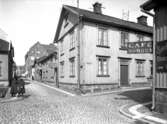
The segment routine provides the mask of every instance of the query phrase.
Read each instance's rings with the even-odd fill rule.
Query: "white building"
[[[101,9],[101,4],[95,3],[93,12],[69,6],[63,6],[54,42],[58,43],[59,49],[59,85],[70,86],[75,88],[79,87],[83,90],[96,89],[105,89],[105,90],[121,86],[141,86],[150,85],[147,78],[151,76],[152,60],[152,53],[150,53],[152,40],[152,27],[147,25],[147,17],[143,16],[138,18],[138,23],[123,20],[113,17],[102,14]],[[137,48],[139,47],[146,48],[142,50]]]

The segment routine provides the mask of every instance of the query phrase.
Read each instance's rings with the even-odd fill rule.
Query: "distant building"
[[[154,17],[155,31],[154,38],[155,36],[156,50],[156,55],[155,53],[156,59],[156,71],[154,79],[155,77],[155,82],[153,90],[153,107],[155,107],[155,110],[159,112],[167,114],[167,2],[165,1],[159,0],[161,1],[154,0],[150,0],[146,2],[140,7],[147,13],[150,13],[151,10],[154,10]]]
[[[30,77],[34,76],[34,71],[33,67],[35,60],[36,60],[44,56],[47,56],[54,51],[56,51],[56,48],[54,44],[50,44],[48,45],[42,44],[38,42],[32,46],[26,54],[25,57],[25,66],[26,72],[28,77]]]
[[[101,5],[100,3],[96,3],[93,5],[94,11],[92,12],[87,10],[79,9],[75,7],[64,5],[62,9],[54,41],[58,44],[59,52],[59,85],[61,85],[69,87],[80,88],[83,90],[104,90],[111,89],[115,87],[130,86],[149,86],[150,84],[147,79],[152,75],[151,71],[152,67],[152,27],[147,25],[147,16],[140,16],[138,19],[138,23],[123,20],[113,17],[102,14]]]
[[[6,41],[7,39],[7,35],[0,27],[0,39],[2,39]]]
[[[57,67],[58,69],[57,64],[58,66],[57,59],[57,51],[55,52],[54,50],[53,52],[48,55],[49,56],[44,56],[36,60],[35,65],[35,80],[45,81],[55,83],[57,82]]]
[[[17,66],[16,69],[17,67],[16,72],[18,76],[20,76],[24,75],[26,71],[25,68],[25,66]]]
[[[15,71],[13,67],[14,63],[13,59],[14,55],[14,49],[11,43],[10,43],[5,40],[6,39],[5,37],[7,36],[3,36],[4,33],[1,34],[2,31],[0,31],[0,86],[10,86],[11,84],[12,79],[13,75],[13,71]]]

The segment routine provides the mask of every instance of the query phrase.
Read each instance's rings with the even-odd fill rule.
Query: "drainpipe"
[[[77,30],[78,42],[78,47],[77,45],[78,51],[78,65],[77,69],[78,67],[77,71],[78,75],[77,73],[78,77],[78,82],[77,80],[78,84],[78,89],[80,89],[80,14],[78,14],[78,26]],[[77,0],[77,7],[79,10],[79,0]]]
[[[152,90],[152,108],[150,109],[154,110],[155,108],[155,91],[156,77],[156,42],[155,38],[156,40],[155,27],[155,15],[147,11],[142,8],[141,11],[147,14],[152,17],[153,17],[153,75]]]

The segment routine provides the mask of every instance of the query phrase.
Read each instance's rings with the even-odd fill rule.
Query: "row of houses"
[[[26,72],[24,73],[28,76],[27,77],[31,78],[35,80],[41,81],[56,82],[57,78],[57,49],[55,45],[53,44],[45,45],[47,44],[42,44],[39,42],[38,42],[32,46],[27,53],[25,57],[25,68]]]
[[[149,81],[153,76],[155,80],[153,84],[153,108],[160,112],[167,112],[166,99],[167,101],[166,89],[167,85],[166,84],[166,38],[166,16],[167,8],[165,2],[158,2],[155,0],[150,0],[141,6],[142,10],[147,14],[152,15],[149,11],[154,10],[155,33],[153,38],[153,27],[147,25],[147,17],[143,15],[137,18],[137,23],[124,20],[106,15],[101,12],[102,4],[96,2],[93,6],[93,11],[89,11],[71,6],[65,5],[62,8],[54,40],[54,42],[57,46],[55,60],[51,59],[55,55],[44,55],[44,57],[38,56],[36,52],[33,57],[29,50],[26,56],[26,61],[30,66],[25,65],[27,69],[35,67],[35,77],[37,80],[42,79],[48,80],[49,75],[51,76],[52,82],[55,82],[57,86],[79,89],[83,91],[109,90],[118,87],[131,86],[129,87],[144,86],[149,86],[153,83]],[[155,59],[157,63],[156,68],[155,75],[153,75],[153,39],[157,43],[157,50],[160,50],[154,55],[156,55]],[[52,70],[51,74],[45,74],[48,72],[47,68]],[[53,66],[49,66],[49,62],[51,62]]]

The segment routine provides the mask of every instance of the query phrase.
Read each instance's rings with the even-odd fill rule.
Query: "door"
[[[129,85],[128,78],[128,72],[129,74],[128,69],[128,65],[121,65],[120,68],[120,85],[123,86],[128,86]]]

